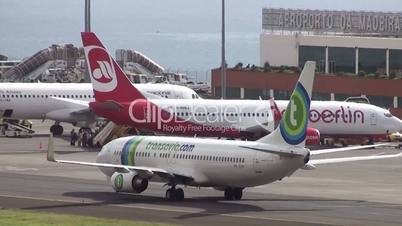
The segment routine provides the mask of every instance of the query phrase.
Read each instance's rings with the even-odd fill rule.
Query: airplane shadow
[[[288,205],[288,207],[281,207],[279,208],[275,206],[269,208],[265,208],[258,204],[262,202],[262,201],[271,202],[281,201],[282,202],[327,201],[333,201],[354,201],[352,200],[334,200],[314,198],[302,198],[298,197],[292,198],[254,199],[243,199],[240,201],[227,201],[222,198],[224,197],[199,197],[186,199],[183,201],[169,201],[161,197],[157,197],[143,194],[133,194],[109,192],[65,192],[62,196],[94,200],[96,202],[84,203],[86,202],[63,204],[50,206],[48,205],[28,208],[32,210],[58,208],[97,206],[117,205],[142,204],[150,204],[171,207],[171,206],[187,208],[195,208],[203,210],[196,213],[184,213],[181,215],[174,218],[177,219],[187,219],[203,217],[226,214],[233,214],[249,212],[270,212],[291,211],[300,212],[325,211],[329,208],[299,207],[292,207],[292,205]]]

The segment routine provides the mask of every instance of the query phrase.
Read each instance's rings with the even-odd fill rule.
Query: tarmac
[[[35,121],[34,128],[38,133],[31,138],[0,138],[0,208],[13,208],[111,218],[170,223],[181,225],[346,225],[402,225],[402,158],[321,165],[315,170],[300,170],[290,177],[274,183],[258,187],[245,189],[243,199],[238,201],[224,201],[223,192],[212,189],[185,187],[185,200],[181,202],[171,202],[164,199],[166,188],[162,183],[151,183],[148,189],[141,194],[115,193],[103,174],[97,168],[89,167],[57,164],[46,161],[47,136],[50,123]],[[55,139],[56,158],[83,161],[95,161],[97,149],[90,150],[69,146],[68,135]],[[388,147],[359,151],[324,155],[320,158],[355,156],[360,155],[373,155],[383,153],[396,153],[402,150]],[[71,126],[65,125],[65,134],[69,133]]]

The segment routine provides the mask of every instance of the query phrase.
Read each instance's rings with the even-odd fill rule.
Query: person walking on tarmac
[[[77,139],[77,134],[73,128],[70,133],[70,144],[71,146],[75,146],[75,143]]]
[[[82,145],[83,132],[82,129],[80,129],[78,135],[78,146],[81,147]]]
[[[83,132],[82,139],[82,145],[83,147],[87,147],[88,145],[88,133],[85,129]]]

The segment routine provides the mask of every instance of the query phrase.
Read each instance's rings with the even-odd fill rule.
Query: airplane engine
[[[320,134],[319,130],[318,130],[314,128],[309,128],[311,127],[307,128],[306,141],[306,145],[318,145],[320,141]]]
[[[111,183],[113,188],[116,192],[125,192],[136,193],[140,193],[146,190],[148,186],[148,179],[141,178],[136,172],[122,173],[116,172],[112,175],[111,179]]]

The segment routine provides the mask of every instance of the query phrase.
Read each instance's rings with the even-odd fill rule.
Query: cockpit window
[[[392,117],[392,114],[388,112],[383,114],[385,115],[383,116],[390,118]]]

